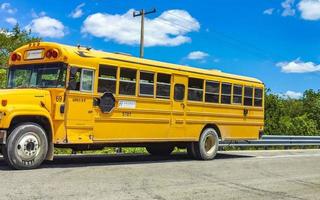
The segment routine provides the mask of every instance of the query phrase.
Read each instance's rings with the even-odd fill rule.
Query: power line
[[[248,42],[237,39],[226,34],[222,32],[216,30],[212,30],[210,31],[216,34],[216,35],[221,36],[225,38],[229,44],[236,45],[233,43],[238,43],[238,45],[237,46],[248,51],[250,51],[250,49],[255,51],[255,53],[258,53],[266,58],[270,59],[270,56],[274,56],[279,57],[286,60],[282,55],[279,55],[272,52],[268,52],[264,50],[259,47]],[[183,20],[192,23],[194,23],[195,22],[189,19],[183,18],[180,16],[168,12],[167,14],[175,17],[180,20]],[[242,46],[240,45],[244,45],[248,47],[247,48]],[[232,41],[234,42],[230,42],[231,41]]]

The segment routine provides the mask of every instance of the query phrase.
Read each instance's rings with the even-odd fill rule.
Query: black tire
[[[206,128],[202,133],[199,139],[199,142],[194,142],[189,145],[188,150],[189,155],[190,155],[196,159],[201,160],[210,160],[214,159],[218,151],[219,142],[219,138],[217,132],[214,128]]]
[[[5,145],[3,145],[2,151],[5,160],[10,167],[14,169],[26,170],[29,169],[34,169],[41,165],[46,157],[48,150],[48,141],[47,136],[45,132],[42,127],[37,124],[33,123],[23,123],[25,124],[20,124],[15,128],[13,130],[10,134]]]
[[[170,145],[155,144],[153,145],[147,146],[146,149],[147,150],[149,154],[157,156],[166,156],[170,155],[173,151],[174,150],[174,146]]]

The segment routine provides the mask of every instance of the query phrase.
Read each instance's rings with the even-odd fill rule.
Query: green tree
[[[12,30],[8,30],[4,29],[5,30],[0,30],[0,88],[4,88],[6,81],[6,70],[3,68],[6,68],[10,53],[19,47],[20,47],[31,42],[36,42],[42,40],[40,38],[34,37],[31,35],[31,31],[22,30],[19,26],[18,23]]]

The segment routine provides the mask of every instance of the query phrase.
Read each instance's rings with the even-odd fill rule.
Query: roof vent
[[[84,48],[88,51],[90,51],[92,48],[89,46],[83,46],[79,44],[77,46],[78,49],[83,48]]]

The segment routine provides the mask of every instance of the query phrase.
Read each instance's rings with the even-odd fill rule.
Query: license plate
[[[31,51],[27,51],[27,54],[26,59],[28,60],[37,59],[41,59],[42,57],[43,50],[29,50]]]

